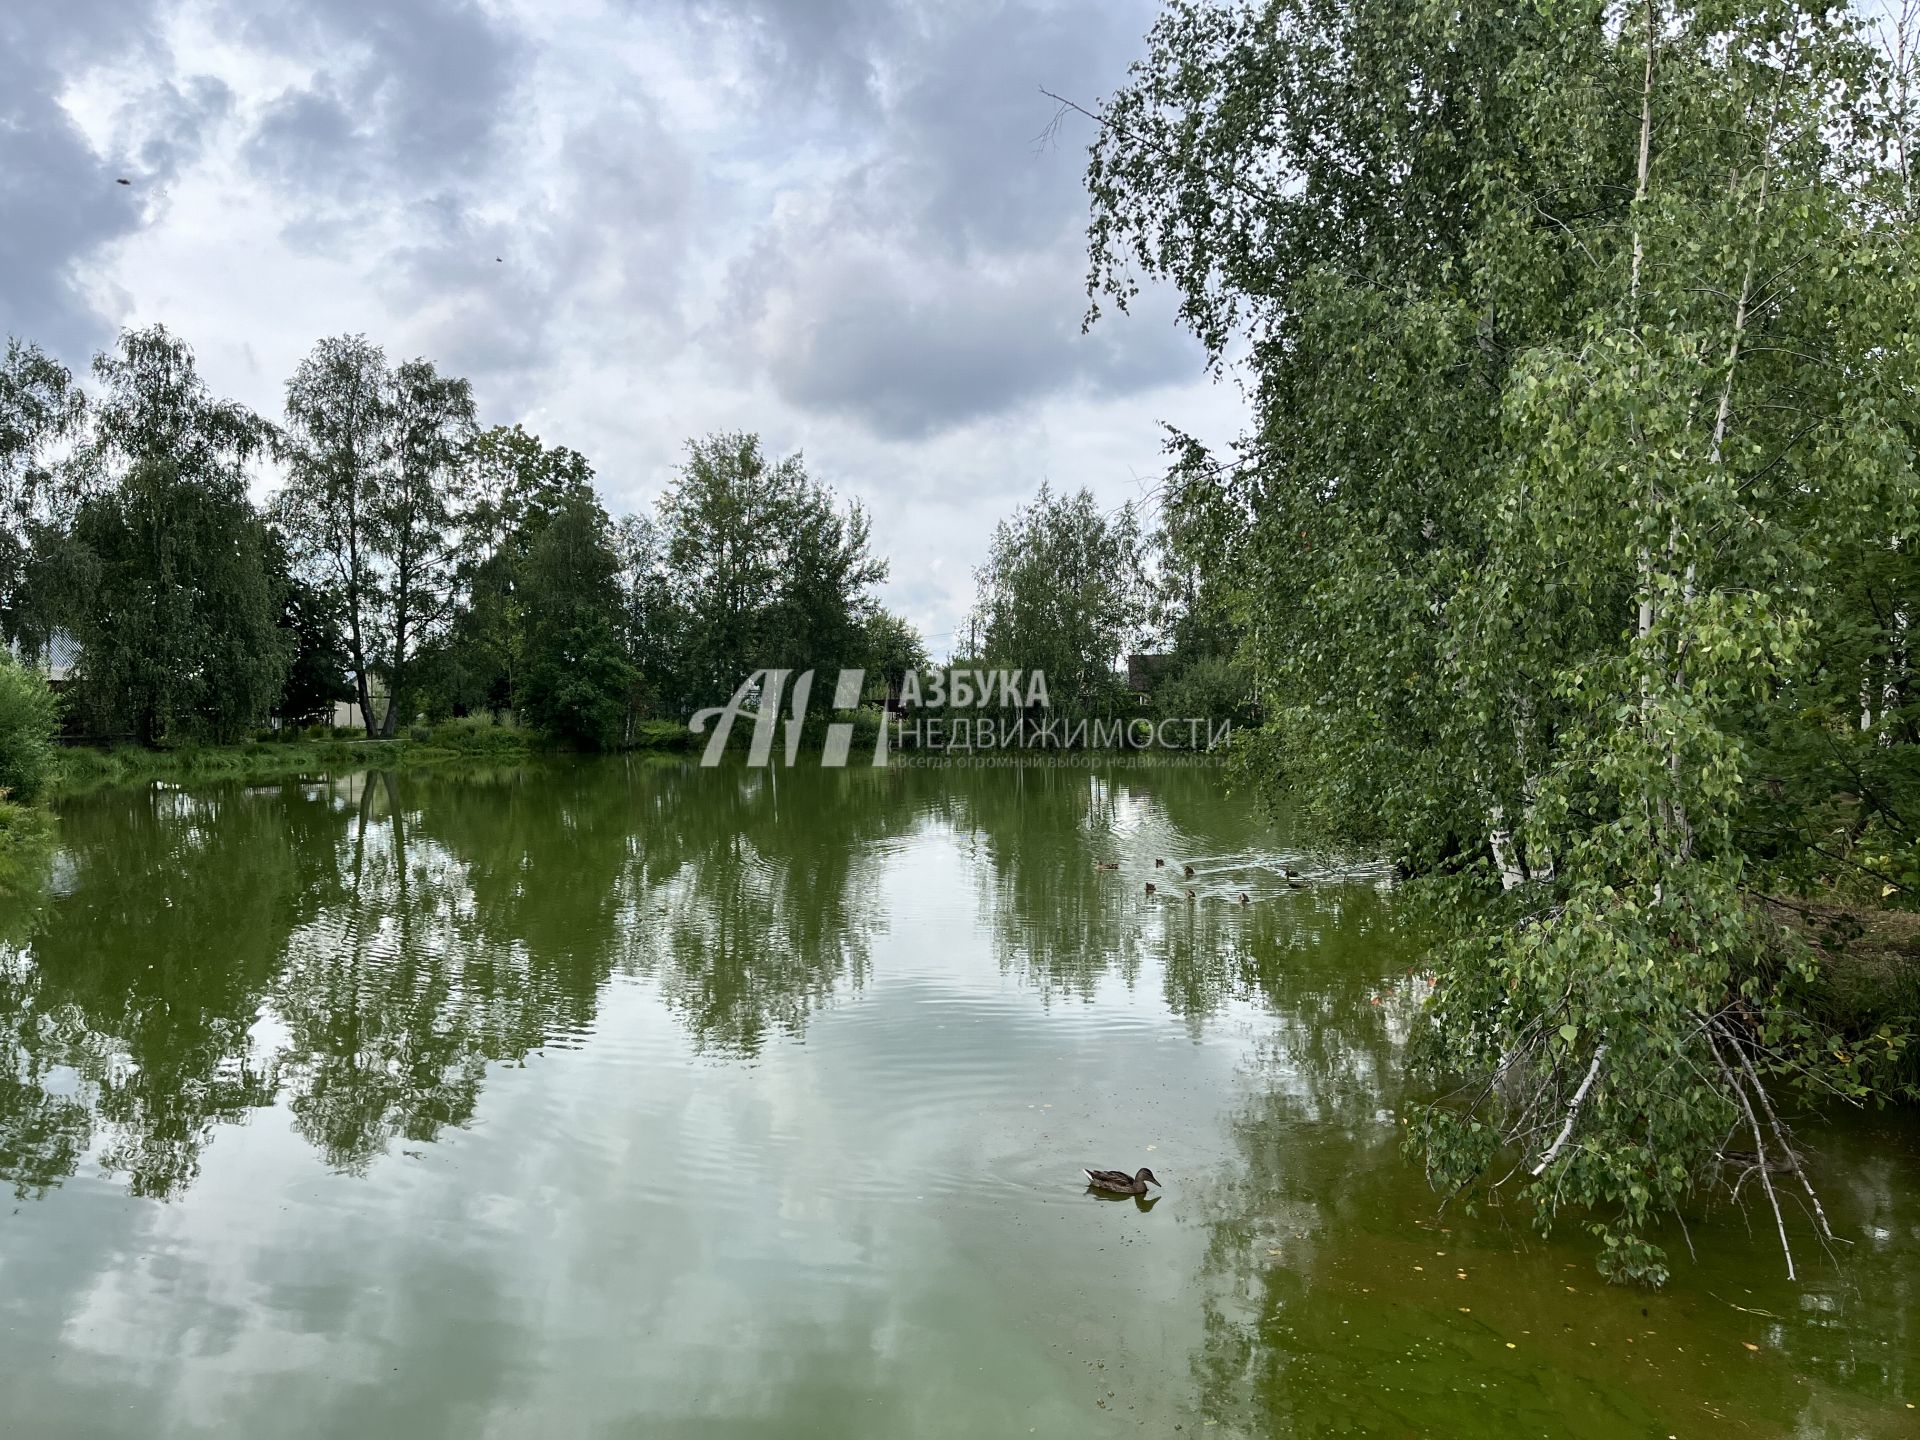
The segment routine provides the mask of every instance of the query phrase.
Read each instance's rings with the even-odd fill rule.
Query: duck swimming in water
[[[1149,1169],[1143,1167],[1132,1177],[1121,1171],[1085,1169],[1090,1188],[1114,1194],[1138,1196],[1145,1196],[1149,1183],[1156,1186],[1160,1184]]]

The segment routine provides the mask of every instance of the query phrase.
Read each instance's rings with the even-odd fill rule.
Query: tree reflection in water
[[[443,778],[364,773],[270,787],[110,792],[66,804],[52,881],[36,903],[11,905],[0,941],[0,1176],[24,1198],[61,1183],[88,1153],[138,1195],[167,1199],[191,1184],[217,1127],[279,1102],[331,1167],[357,1173],[397,1141],[425,1142],[472,1119],[489,1065],[580,1038],[594,1025],[603,988],[616,972],[652,980],[699,1050],[746,1058],[774,1034],[795,1034],[836,989],[862,983],[882,921],[872,894],[876,847],[913,824],[933,783],[907,772],[713,772],[640,761],[627,764],[537,766]]]

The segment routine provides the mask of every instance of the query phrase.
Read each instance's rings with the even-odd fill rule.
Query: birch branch
[[[1533,1177],[1539,1178],[1554,1160],[1572,1136],[1579,1112],[1598,1075],[1608,1049],[1606,1043],[1597,1046],[1588,1071],[1569,1104],[1565,1121],[1560,1131],[1546,1152],[1530,1172]]]
[[[1781,1122],[1768,1097],[1757,1073],[1744,1049],[1736,1047],[1736,1054],[1767,1115],[1769,1125],[1781,1146],[1785,1163],[1801,1182],[1823,1235],[1831,1241],[1835,1237],[1820,1201]]]
[[[1705,1033],[1721,1073],[1739,1106],[1746,1116],[1755,1145],[1756,1170],[1773,1212],[1787,1267],[1787,1276],[1790,1281],[1797,1279],[1792,1252],[1778,1198],[1767,1169],[1768,1154],[1759,1123],[1740,1081],[1729,1067],[1714,1036],[1713,1028],[1709,1027]]]

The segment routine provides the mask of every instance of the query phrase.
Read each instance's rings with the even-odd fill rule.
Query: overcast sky
[[[1163,296],[1083,337],[1088,122],[1076,119],[1039,144],[1055,112],[1040,86],[1091,102],[1119,82],[1153,15],[1146,0],[933,0],[3,0],[0,14],[0,325],[80,366],[123,325],[164,322],[192,343],[213,386],[277,417],[285,378],[318,336],[363,331],[396,358],[422,354],[474,381],[485,423],[519,423],[588,454],[615,514],[652,503],[690,436],[719,428],[758,429],[775,452],[803,449],[813,473],[866,503],[894,572],[885,593],[945,654],[992,524],[1046,480],[1120,504],[1158,476],[1161,419],[1222,439],[1237,425],[1236,392],[1211,382]]]

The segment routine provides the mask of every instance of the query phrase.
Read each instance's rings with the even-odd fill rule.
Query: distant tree
[[[1162,491],[1158,523],[1147,544],[1152,563],[1147,599],[1147,620],[1156,646],[1172,653],[1180,669],[1204,659],[1231,655],[1243,637],[1247,582],[1244,549],[1252,524],[1246,500],[1221,478],[1221,467],[1197,442],[1176,432],[1170,436],[1167,448],[1172,458]]]
[[[519,425],[493,427],[479,434],[469,447],[463,507],[459,517],[460,555],[454,572],[459,605],[447,641],[438,659],[440,698],[449,710],[504,709],[513,704],[522,620],[519,591],[529,550],[550,519],[571,499],[593,499],[592,469],[581,454],[565,447],[548,446]]]
[[[830,490],[809,476],[798,454],[770,463],[753,434],[723,432],[690,443],[686,462],[659,506],[663,564],[685,608],[676,672],[682,709],[729,695],[752,671],[766,666],[831,667],[857,662],[866,619],[873,610],[872,587],[886,577],[886,563],[871,554],[868,522],[857,504],[842,511]]]
[[[275,713],[293,723],[314,721],[330,715],[335,703],[355,699],[337,599],[323,587],[292,572],[282,537],[269,531],[269,567],[284,598],[278,624],[290,643],[291,659]]]
[[[306,568],[337,598],[341,610],[352,680],[364,727],[370,736],[377,730],[371,692],[374,623],[382,593],[375,520],[392,451],[389,381],[384,352],[360,335],[321,339],[287,384],[283,453],[289,475],[274,504],[274,518],[289,538],[297,568]]]
[[[618,559],[609,543],[609,525],[604,511],[590,496],[572,495],[541,529],[527,556],[524,580],[525,612],[524,659],[518,707],[531,723],[555,737],[586,748],[610,749],[622,742],[639,676],[628,658],[619,628],[622,606]]]
[[[1110,515],[1100,509],[1089,490],[1057,496],[1044,483],[1034,501],[995,527],[987,562],[976,573],[975,619],[981,639],[981,659],[1010,668],[1045,671],[1052,705],[1081,713],[1117,699],[1116,663],[1138,632],[1143,618],[1145,595],[1138,524],[1129,505]]]
[[[865,659],[871,622],[878,607],[872,591],[887,574],[887,563],[872,554],[870,519],[856,502],[842,511],[827,488],[809,482],[792,497],[785,541],[783,582],[778,600],[766,618],[764,645],[767,663],[798,669],[814,668],[826,672],[859,665]]]
[[[464,379],[441,376],[429,361],[405,361],[392,372],[386,409],[391,423],[391,469],[374,498],[367,532],[385,572],[377,627],[380,663],[387,677],[391,699],[384,720],[384,734],[394,734],[401,711],[414,709],[414,661],[423,641],[448,621],[454,601],[452,525],[464,455],[476,427],[471,387]]]
[[[869,687],[884,693],[885,687],[901,682],[909,671],[924,670],[930,663],[924,642],[918,631],[904,618],[886,609],[876,608],[866,621],[861,652],[862,667],[869,672]]]
[[[19,594],[35,531],[64,509],[59,473],[46,457],[49,450],[77,432],[84,418],[84,398],[69,370],[35,346],[10,337],[0,361],[0,623],[8,639],[20,638]]]
[[[680,675],[689,615],[666,563],[665,541],[658,526],[645,514],[625,516],[614,529],[611,542],[620,565],[619,579],[622,595],[623,625],[630,659],[640,673],[640,703],[643,713],[663,713],[687,688]]]
[[[101,482],[76,515],[73,538],[80,557],[67,614],[80,647],[78,707],[98,732],[130,731],[146,743],[175,738],[232,740],[263,719],[280,693],[292,649],[277,624],[282,602],[271,574],[267,529],[248,501],[246,465],[266,441],[263,423],[243,407],[215,398],[200,379],[190,349],[160,327],[123,333],[118,351],[97,357],[93,372],[103,391],[83,461]]]

